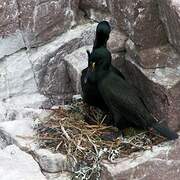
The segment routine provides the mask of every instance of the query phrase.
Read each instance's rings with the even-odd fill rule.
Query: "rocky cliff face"
[[[72,97],[72,95],[80,93],[80,83],[79,79],[81,70],[87,66],[87,60],[86,49],[91,50],[93,42],[96,25],[95,21],[106,19],[110,22],[113,28],[108,46],[112,53],[113,59],[113,64],[120,68],[124,72],[131,83],[138,88],[150,111],[159,119],[166,121],[170,127],[176,130],[180,130],[180,11],[180,2],[176,0],[103,0],[99,1],[87,0],[1,0],[0,5],[0,121],[0,125],[1,131],[0,136],[1,152],[1,166],[2,174],[7,174],[7,169],[14,166],[18,169],[12,169],[11,173],[18,172],[14,178],[19,180],[34,174],[30,179],[58,179],[62,164],[56,167],[57,157],[62,160],[64,158],[57,156],[55,158],[47,153],[39,151],[32,156],[38,161],[42,170],[46,165],[46,161],[41,161],[43,156],[49,158],[52,165],[51,169],[53,174],[44,173],[46,177],[40,172],[40,169],[36,162],[28,155],[24,152],[29,152],[28,148],[32,149],[36,147],[29,139],[22,140],[21,136],[33,136],[33,132],[34,120],[45,116],[49,113],[38,108],[49,108],[54,105],[67,103]],[[151,175],[155,170],[159,161],[164,163],[157,179],[162,179],[169,176],[167,172],[172,169],[174,173],[172,179],[178,179],[179,176],[178,161],[173,162],[178,151],[179,144],[177,139],[176,145],[170,143],[169,147],[172,152],[165,148],[157,150],[150,159],[145,158],[140,164],[138,158],[135,164],[131,167],[127,165],[126,170],[118,166],[118,161],[116,167],[104,163],[105,170],[102,179],[127,179],[131,178],[148,179],[154,179]],[[163,159],[164,155],[158,160],[160,154],[169,152],[166,160]],[[12,157],[12,152],[15,152],[11,162],[9,165],[6,157]],[[11,179],[11,175],[7,176],[1,176],[4,180]],[[23,162],[17,161],[17,157],[22,157]],[[141,165],[148,167],[141,172]],[[127,160],[122,158],[121,163],[126,164]],[[22,174],[22,167],[28,167],[23,170]],[[44,171],[49,171],[48,166]],[[29,161],[26,165],[25,161]]]
[[[51,1],[45,0],[41,1],[31,0],[30,1],[26,0],[4,0],[0,2],[0,9],[1,23],[0,30],[1,44],[7,43],[0,48],[0,52],[2,50],[1,56],[6,55],[13,53],[18,50],[25,47],[36,47],[45,43],[51,40],[55,37],[66,31],[75,25],[76,25],[76,17],[78,6],[78,0],[58,1]]]

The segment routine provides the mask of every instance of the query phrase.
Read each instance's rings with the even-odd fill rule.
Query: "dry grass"
[[[107,160],[112,161],[116,158],[127,156],[134,152],[150,149],[155,145],[163,141],[163,138],[150,132],[144,132],[135,130],[131,128],[125,130],[125,138],[120,138],[118,129],[107,125],[103,124],[105,117],[102,112],[93,108],[87,113],[87,107],[82,102],[78,102],[73,104],[66,110],[62,108],[52,111],[52,114],[47,121],[40,123],[36,130],[38,139],[42,148],[46,148],[50,149],[55,152],[60,152],[67,155],[73,159],[76,165],[79,164],[78,168],[75,172],[75,179],[98,179],[100,175],[101,168],[100,163],[102,159],[109,159]],[[84,119],[85,115],[90,120],[92,124],[88,124]]]

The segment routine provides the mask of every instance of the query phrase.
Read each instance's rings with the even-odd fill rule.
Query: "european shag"
[[[105,47],[106,49],[108,38],[109,40],[109,35],[111,31],[111,28],[108,22],[107,21],[103,21],[99,23],[96,29],[96,35],[93,47],[92,52],[87,51],[88,57],[88,67],[83,70],[82,69],[81,78],[81,83],[83,100],[88,104],[94,106],[95,106],[106,112],[108,112],[108,109],[97,88],[97,85],[91,81],[90,80],[89,76],[91,76],[92,70],[92,66],[91,61],[93,52],[100,47]],[[120,76],[124,79],[125,79],[124,75],[118,70],[113,66],[111,65],[111,61],[110,64],[110,69],[114,72]]]
[[[96,48],[91,55],[91,62],[89,62],[93,64],[93,72],[90,77],[89,77],[91,81],[97,85],[97,89],[104,101],[113,118],[115,125],[123,129],[123,128],[128,126],[137,127],[145,129],[153,128],[157,131],[163,136],[170,140],[178,138],[178,135],[167,127],[160,124],[157,121],[151,114],[148,110],[144,103],[132,86],[120,76],[111,70],[111,53],[103,46]]]

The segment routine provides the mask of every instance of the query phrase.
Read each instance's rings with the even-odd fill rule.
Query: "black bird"
[[[111,65],[111,55],[109,51],[103,46],[101,46],[94,50],[91,56],[90,63],[94,64],[93,67],[93,74],[88,78],[93,82],[97,84],[97,88],[106,105],[112,116],[116,126],[123,128],[130,125],[133,127],[135,126],[140,128],[147,129],[152,128],[159,132],[163,136],[170,140],[178,138],[178,135],[167,127],[160,125],[157,121],[149,112],[142,100],[132,86],[128,83],[122,77],[118,75],[110,69]],[[124,118],[120,118],[123,116]]]
[[[91,54],[93,54],[93,51],[98,48],[102,46],[106,48],[108,39],[109,39],[109,35],[111,31],[111,28],[108,22],[106,21],[101,21],[98,25],[96,29],[96,35],[93,47],[92,53],[91,53],[88,51],[87,50],[88,58],[88,67],[83,70],[82,69],[81,78],[81,84],[83,100],[88,104],[94,106],[95,106],[106,112],[108,112],[108,108],[105,103],[100,94],[97,88],[97,85],[91,81],[90,80],[89,75],[90,77],[92,72],[92,68],[91,59],[92,59]],[[110,69],[114,72],[120,76],[124,79],[125,79],[124,75],[117,69],[113,66],[111,65],[111,61],[110,64]]]

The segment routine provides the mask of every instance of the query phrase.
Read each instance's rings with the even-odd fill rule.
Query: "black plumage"
[[[92,81],[90,77],[92,73],[92,68],[91,59],[93,58],[92,55],[95,50],[102,46],[106,48],[106,47],[110,32],[111,32],[111,28],[108,22],[107,21],[103,21],[99,23],[96,29],[96,35],[93,47],[92,53],[91,54],[88,50],[87,52],[88,56],[88,67],[83,70],[82,69],[81,78],[81,83],[83,100],[88,104],[92,106],[95,106],[106,112],[108,112],[108,109],[97,88],[97,84]],[[113,66],[112,67],[111,63],[110,61],[110,69],[115,73],[122,77],[124,80],[125,78],[122,73]],[[111,59],[109,60],[111,61]]]
[[[90,80],[84,80],[86,79],[87,71],[88,73],[88,68],[85,68],[82,72],[81,79],[81,83],[82,93],[83,101],[92,106],[93,106],[97,107],[106,112],[108,112],[108,108],[105,103],[100,94],[97,88],[97,85],[95,83],[88,81]],[[88,82],[85,82],[86,81]]]
[[[109,51],[105,47],[101,46],[93,51],[91,58],[91,63],[95,63],[94,71],[89,78],[93,82],[97,85],[98,90],[112,116],[116,126],[123,128],[129,126],[135,127],[134,126],[141,128],[146,129],[152,128],[159,132],[162,135],[170,140],[175,139],[179,136],[174,132],[169,129],[169,128],[159,124],[153,116],[149,112],[144,103],[132,86],[128,83],[120,76],[119,76],[110,69],[111,65],[110,66],[111,60],[111,55]],[[125,118],[120,118],[123,116]]]
[[[114,125],[121,129],[123,129],[130,126],[135,127],[143,128],[144,129],[153,128],[161,134],[169,139],[174,139],[178,137],[176,133],[170,130],[169,128],[159,124],[156,120],[149,112],[145,104],[142,99],[138,94],[136,90],[126,80],[123,74],[111,65],[111,54],[106,47],[107,41],[111,30],[110,26],[107,21],[103,21],[98,24],[96,31],[96,36],[92,52],[90,54],[88,51],[88,67],[82,71],[81,82],[83,97],[84,101],[91,105],[98,107],[107,112],[109,111],[111,115],[111,120]],[[94,68],[93,63],[96,63]]]

